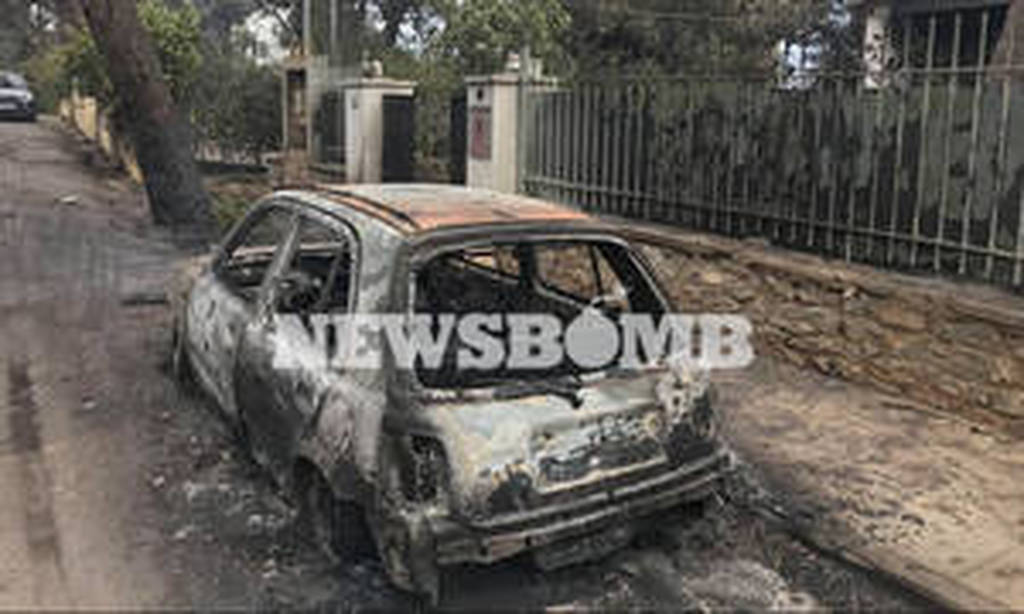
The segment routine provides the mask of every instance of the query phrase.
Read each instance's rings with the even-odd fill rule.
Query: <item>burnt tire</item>
[[[299,521],[302,532],[309,541],[334,563],[349,563],[372,557],[375,552],[372,537],[363,512],[358,505],[337,499],[324,478],[317,472],[311,472],[301,490]]]

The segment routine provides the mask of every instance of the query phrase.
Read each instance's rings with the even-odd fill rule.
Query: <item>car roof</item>
[[[307,190],[338,206],[347,207],[368,215],[406,235],[414,235],[446,228],[533,223],[538,224],[593,220],[588,215],[573,208],[519,195],[507,194],[484,189],[442,184],[381,184],[335,185],[322,184]]]

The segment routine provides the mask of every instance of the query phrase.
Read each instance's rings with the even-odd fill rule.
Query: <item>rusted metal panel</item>
[[[329,198],[343,199],[328,206],[332,207],[340,204],[345,207],[358,209],[375,217],[386,220],[390,225],[406,234],[457,226],[513,223],[527,221],[551,221],[584,220],[588,217],[576,209],[526,197],[454,186],[388,184],[378,185],[323,186],[319,189]]]

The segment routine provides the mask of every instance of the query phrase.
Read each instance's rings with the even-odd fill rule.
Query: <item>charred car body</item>
[[[645,261],[614,229],[571,209],[520,197],[447,186],[394,185],[386,186],[328,186],[278,193],[257,204],[212,256],[183,274],[177,293],[174,362],[178,370],[191,372],[239,429],[257,459],[299,503],[318,541],[341,555],[366,542],[367,531],[396,585],[437,598],[440,568],[461,562],[489,563],[531,550],[541,566],[556,567],[602,554],[624,544],[640,518],[684,501],[707,496],[731,463],[730,454],[718,440],[705,382],[676,380],[674,403],[657,392],[668,370],[580,369],[577,364],[536,371],[454,368],[458,343],[446,348],[438,366],[402,368],[387,351],[381,369],[323,368],[322,354],[344,353],[356,341],[332,330],[326,343],[316,343],[308,319],[319,314],[480,314],[547,313],[566,323],[588,309],[598,309],[612,320],[625,312],[666,313],[666,303]]]

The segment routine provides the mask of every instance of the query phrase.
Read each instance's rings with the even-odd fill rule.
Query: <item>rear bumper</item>
[[[578,537],[620,524],[628,524],[679,504],[704,498],[711,493],[715,485],[734,465],[732,453],[724,447],[714,453],[643,481],[621,486],[609,491],[594,493],[560,505],[503,515],[494,519],[469,525],[444,519],[430,519],[434,557],[439,566],[461,563],[490,563],[557,542]]]

